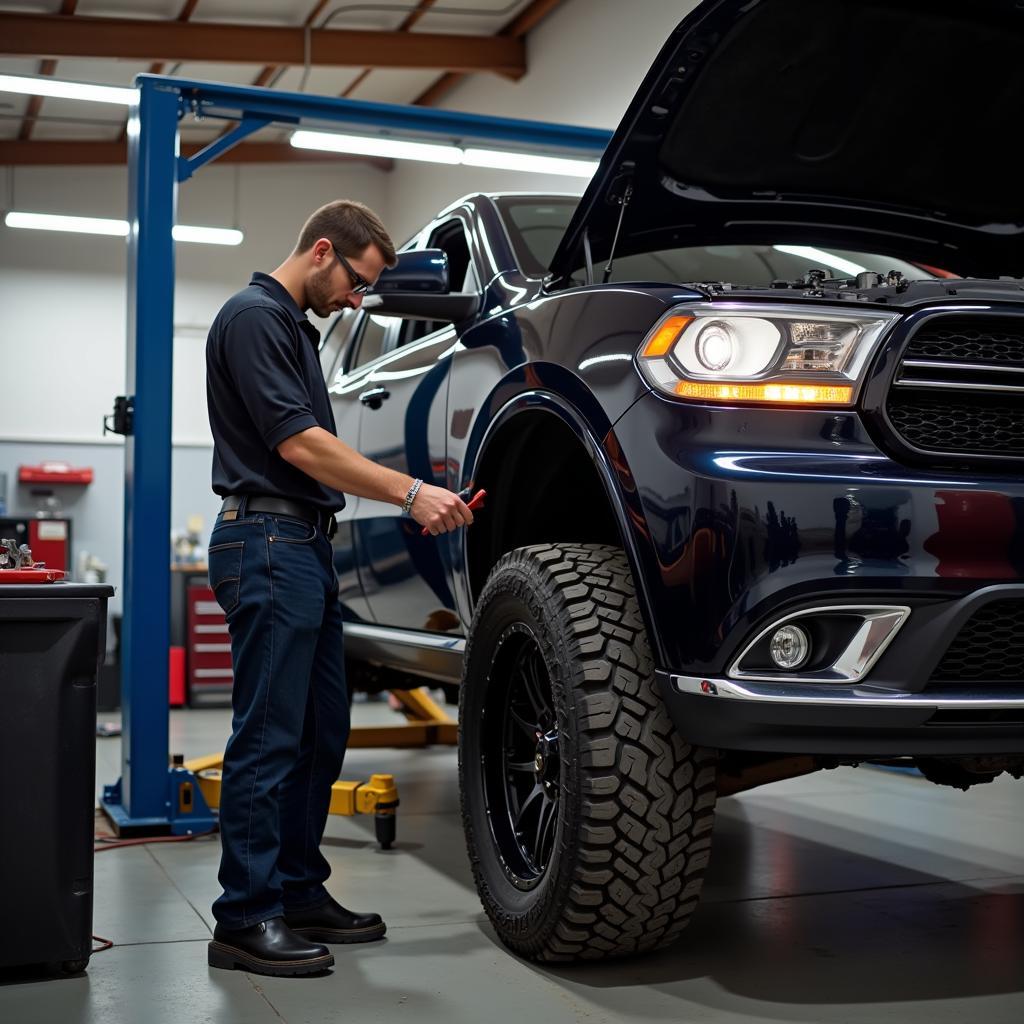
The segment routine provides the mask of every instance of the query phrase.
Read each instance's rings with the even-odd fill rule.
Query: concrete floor
[[[473,891],[459,824],[454,751],[352,751],[344,775],[355,779],[382,770],[396,774],[402,801],[395,850],[377,850],[371,820],[331,819],[324,845],[335,870],[330,887],[343,904],[382,912],[390,928],[385,943],[336,948],[337,966],[330,975],[305,979],[275,979],[209,969],[206,960],[219,850],[216,840],[108,850],[96,858],[94,932],[116,942],[114,949],[94,955],[86,975],[59,979],[20,975],[0,977],[0,1021],[11,1024],[162,1024],[370,1021],[467,1022],[744,1021],[998,1024],[1024,1021],[1024,785],[1007,778],[965,793],[933,786],[917,777],[864,768],[823,773],[757,790],[720,803],[710,872],[700,908],[680,944],[659,954],[606,965],[543,968],[515,959],[497,943]],[[227,710],[173,711],[170,748],[190,756],[221,750],[230,724]],[[98,787],[119,775],[119,740],[98,740]],[[358,720],[389,714],[381,705],[356,705]]]

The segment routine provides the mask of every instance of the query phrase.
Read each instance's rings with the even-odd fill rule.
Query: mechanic
[[[209,581],[227,618],[233,659],[232,734],[224,755],[220,810],[222,894],[212,906],[217,925],[207,954],[211,966],[275,975],[311,975],[333,966],[334,957],[324,944],[362,942],[381,938],[387,929],[379,914],[349,912],[327,893],[330,866],[320,850],[333,784],[339,777],[349,732],[349,711],[344,670],[341,612],[331,544],[345,492],[396,505],[435,535],[472,523],[473,514],[456,494],[367,460],[338,437],[318,353],[319,335],[304,311],[325,317],[347,306],[357,308],[384,268],[396,265],[395,248],[380,219],[362,203],[340,199],[314,211],[303,227],[294,250],[272,274],[254,273],[249,286],[229,299],[214,319],[207,342],[208,411],[214,442],[212,489],[225,499],[209,540]]]

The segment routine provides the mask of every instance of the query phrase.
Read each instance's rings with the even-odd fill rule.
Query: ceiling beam
[[[31,96],[26,107],[24,119],[20,128],[18,138],[23,141],[29,140],[40,113],[44,97],[40,96]],[[38,74],[45,76],[54,76],[57,64],[56,60],[42,60],[39,67]],[[63,0],[60,14],[69,17],[74,15],[78,0]]]
[[[185,0],[184,4],[176,20],[179,22],[188,22],[198,4],[199,0]],[[150,65],[149,74],[163,74],[165,67],[165,62],[161,61],[155,61]]]
[[[396,31],[400,32],[408,32],[424,15],[434,4],[436,0],[419,0],[418,6],[402,22]],[[344,98],[350,98],[371,73],[371,69],[365,67],[360,73],[346,88],[340,95]]]
[[[527,7],[501,29],[494,38],[503,38],[520,40],[563,1],[561,0],[534,0]],[[465,73],[451,68],[413,101],[414,105],[431,106],[463,79]]]
[[[280,69],[279,65],[273,64],[264,66],[253,82],[253,87],[265,87]],[[317,0],[316,4],[307,16],[303,23],[304,28],[312,25],[323,9],[329,2],[329,0]]]
[[[178,16],[177,21],[182,22],[188,21],[198,4],[199,0],[185,0],[184,4]],[[165,67],[165,63],[161,61],[156,61],[151,63],[147,73],[154,74],[163,74]],[[126,118],[124,126],[119,136],[119,141],[125,139],[127,134],[127,127],[128,119]]]
[[[37,140],[33,141],[0,141],[0,166],[89,165],[127,165],[127,146],[125,141],[81,141]],[[346,163],[367,164],[381,170],[392,170],[393,160],[297,149],[284,142],[247,142],[230,149],[217,159],[217,163]],[[208,143],[181,143],[181,155],[188,157],[203,149]]]
[[[214,23],[149,21],[119,18],[21,14],[2,12],[0,16],[0,54],[47,57],[81,57],[303,66],[306,60],[305,33],[309,33],[309,57],[311,66],[351,66],[375,68],[440,69],[464,72],[486,71],[517,79],[525,73],[525,47],[521,39],[510,37],[320,29]]]

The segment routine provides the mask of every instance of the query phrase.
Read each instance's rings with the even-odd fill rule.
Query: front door
[[[373,365],[364,385],[356,389],[362,397],[360,417],[360,451],[370,459],[438,486],[446,486],[447,391],[452,354],[459,340],[453,325],[409,320],[400,324],[392,351]],[[379,625],[435,632],[460,631],[450,581],[449,537],[422,536],[418,525],[397,506],[362,499],[355,526],[364,592],[374,619]],[[449,259],[450,284],[453,291],[478,290],[463,222],[455,218],[443,224],[430,234],[426,247],[445,249]]]

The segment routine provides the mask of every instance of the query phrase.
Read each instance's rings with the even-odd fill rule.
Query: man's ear
[[[315,265],[320,265],[323,261],[328,253],[332,251],[332,246],[330,241],[325,238],[320,238],[314,244],[312,248],[312,253]]]

